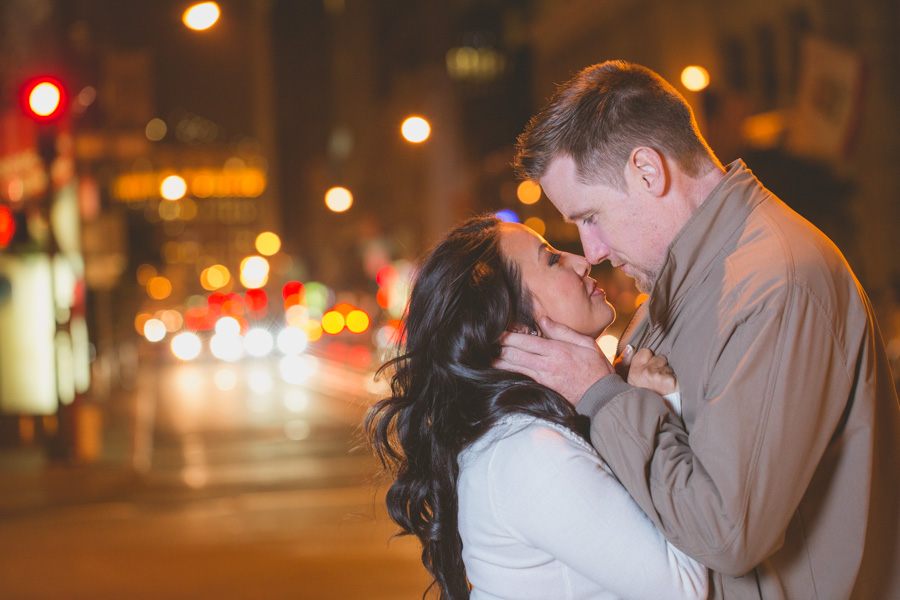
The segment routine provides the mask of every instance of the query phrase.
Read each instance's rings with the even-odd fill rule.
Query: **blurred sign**
[[[142,201],[161,197],[160,186],[167,177],[176,174],[183,178],[188,186],[188,193],[197,198],[251,198],[260,196],[266,188],[266,173],[260,169],[251,167],[239,169],[185,169],[177,172],[169,171],[126,174],[118,177],[113,181],[111,193],[114,199],[124,202]]]
[[[0,307],[0,367],[0,413],[15,414],[54,414],[58,407],[55,339],[56,328],[51,263],[46,255],[31,255],[27,257],[0,254],[0,274],[9,281],[10,299]]]
[[[790,124],[788,147],[795,154],[814,158],[841,159],[847,155],[860,115],[863,70],[863,61],[860,55],[818,38],[810,37],[804,43],[802,65],[794,117]]]

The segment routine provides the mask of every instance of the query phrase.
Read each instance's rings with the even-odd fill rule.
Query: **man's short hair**
[[[536,181],[544,175],[551,161],[558,156],[568,155],[575,161],[578,175],[586,183],[602,183],[624,190],[624,168],[633,148],[647,146],[676,161],[683,172],[692,177],[697,177],[719,162],[699,132],[692,110],[683,97],[666,81],[655,72],[643,66],[623,61],[608,61],[585,68],[568,82],[560,86],[545,108],[533,117],[518,139],[515,167],[520,176]]]

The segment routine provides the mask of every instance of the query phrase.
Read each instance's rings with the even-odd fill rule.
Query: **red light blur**
[[[283,297],[286,301],[292,296],[296,295],[301,298],[305,296],[305,286],[301,283],[297,281],[290,281],[284,285],[282,292]],[[300,303],[298,301],[294,304]]]
[[[379,286],[383,287],[392,285],[398,281],[399,274],[393,266],[387,265],[378,270],[376,274],[376,281]]]
[[[187,329],[194,331],[203,331],[212,330],[215,326],[217,318],[215,313],[207,307],[195,307],[187,310],[184,316],[184,322]]]
[[[258,312],[264,311],[267,308],[268,298],[266,293],[263,289],[255,288],[247,291],[244,295],[244,303],[249,311]]]
[[[68,98],[65,88],[59,80],[55,78],[47,76],[39,76],[28,80],[21,90],[21,99],[22,109],[29,118],[42,123],[48,123],[58,120],[65,112],[68,100]],[[40,114],[33,109],[31,105],[31,96],[35,89],[42,84],[49,84],[55,88],[59,95],[58,101],[51,111],[45,114]]]
[[[347,353],[347,363],[354,368],[363,369],[368,367],[371,363],[372,353],[366,346],[360,345],[356,345],[351,347]]]
[[[16,228],[15,220],[9,208],[4,206],[0,206],[0,248],[5,248],[13,238]]]

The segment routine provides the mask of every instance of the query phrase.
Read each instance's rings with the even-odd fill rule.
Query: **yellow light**
[[[197,31],[206,30],[216,23],[220,15],[220,11],[216,2],[203,2],[190,7],[183,13],[183,23],[189,28]]]
[[[635,299],[635,309],[636,309],[649,298],[648,294],[644,293],[640,293]]]
[[[370,322],[369,317],[363,310],[353,310],[346,316],[346,325],[349,330],[354,333],[361,333],[367,330]]]
[[[524,204],[530,205],[536,203],[541,198],[541,186],[529,180],[524,180],[517,186],[517,198]]]
[[[160,195],[167,200],[178,200],[184,196],[187,190],[187,185],[184,179],[177,175],[170,175],[164,179],[160,185]]]
[[[682,83],[689,91],[700,91],[707,87],[710,81],[709,74],[705,68],[698,66],[688,66],[682,71],[681,78]]]
[[[281,249],[281,241],[278,235],[272,232],[263,232],[258,235],[255,242],[255,246],[258,252],[265,256],[270,256],[275,254]]]
[[[348,189],[341,187],[333,187],[326,192],[325,199],[326,206],[333,212],[343,212],[347,210],[352,206],[353,200],[352,194]]]
[[[430,125],[426,120],[417,116],[407,118],[402,124],[401,129],[403,137],[407,140],[413,143],[420,143],[426,140],[430,134]]]
[[[539,235],[543,236],[546,231],[546,226],[545,222],[541,219],[537,217],[531,217],[525,220],[524,225],[530,228],[534,231]]]
[[[42,82],[35,86],[31,91],[28,98],[29,106],[33,113],[42,117],[48,116],[54,113],[58,107],[61,101],[61,94],[59,88],[51,82]]]
[[[228,269],[224,265],[217,264],[203,270],[200,277],[201,285],[206,289],[212,291],[219,289],[229,284],[231,280],[231,275]]]
[[[249,289],[261,288],[266,284],[270,268],[267,260],[260,256],[250,256],[243,260],[240,267],[240,279],[243,286]]]
[[[321,327],[325,332],[334,335],[340,333],[344,328],[345,324],[345,320],[343,315],[336,311],[329,311],[323,315]]]
[[[172,293],[172,286],[170,281],[166,277],[158,276],[150,279],[147,284],[146,287],[148,294],[151,298],[159,300],[167,298]]]

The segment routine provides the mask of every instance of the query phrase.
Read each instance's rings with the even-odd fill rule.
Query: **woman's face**
[[[504,255],[518,264],[523,284],[532,295],[535,321],[546,316],[580,333],[596,338],[611,324],[615,317],[615,310],[606,300],[604,291],[597,286],[597,282],[588,276],[591,266],[584,257],[555,250],[539,235],[528,227],[513,223],[502,223],[500,231],[500,247]]]

